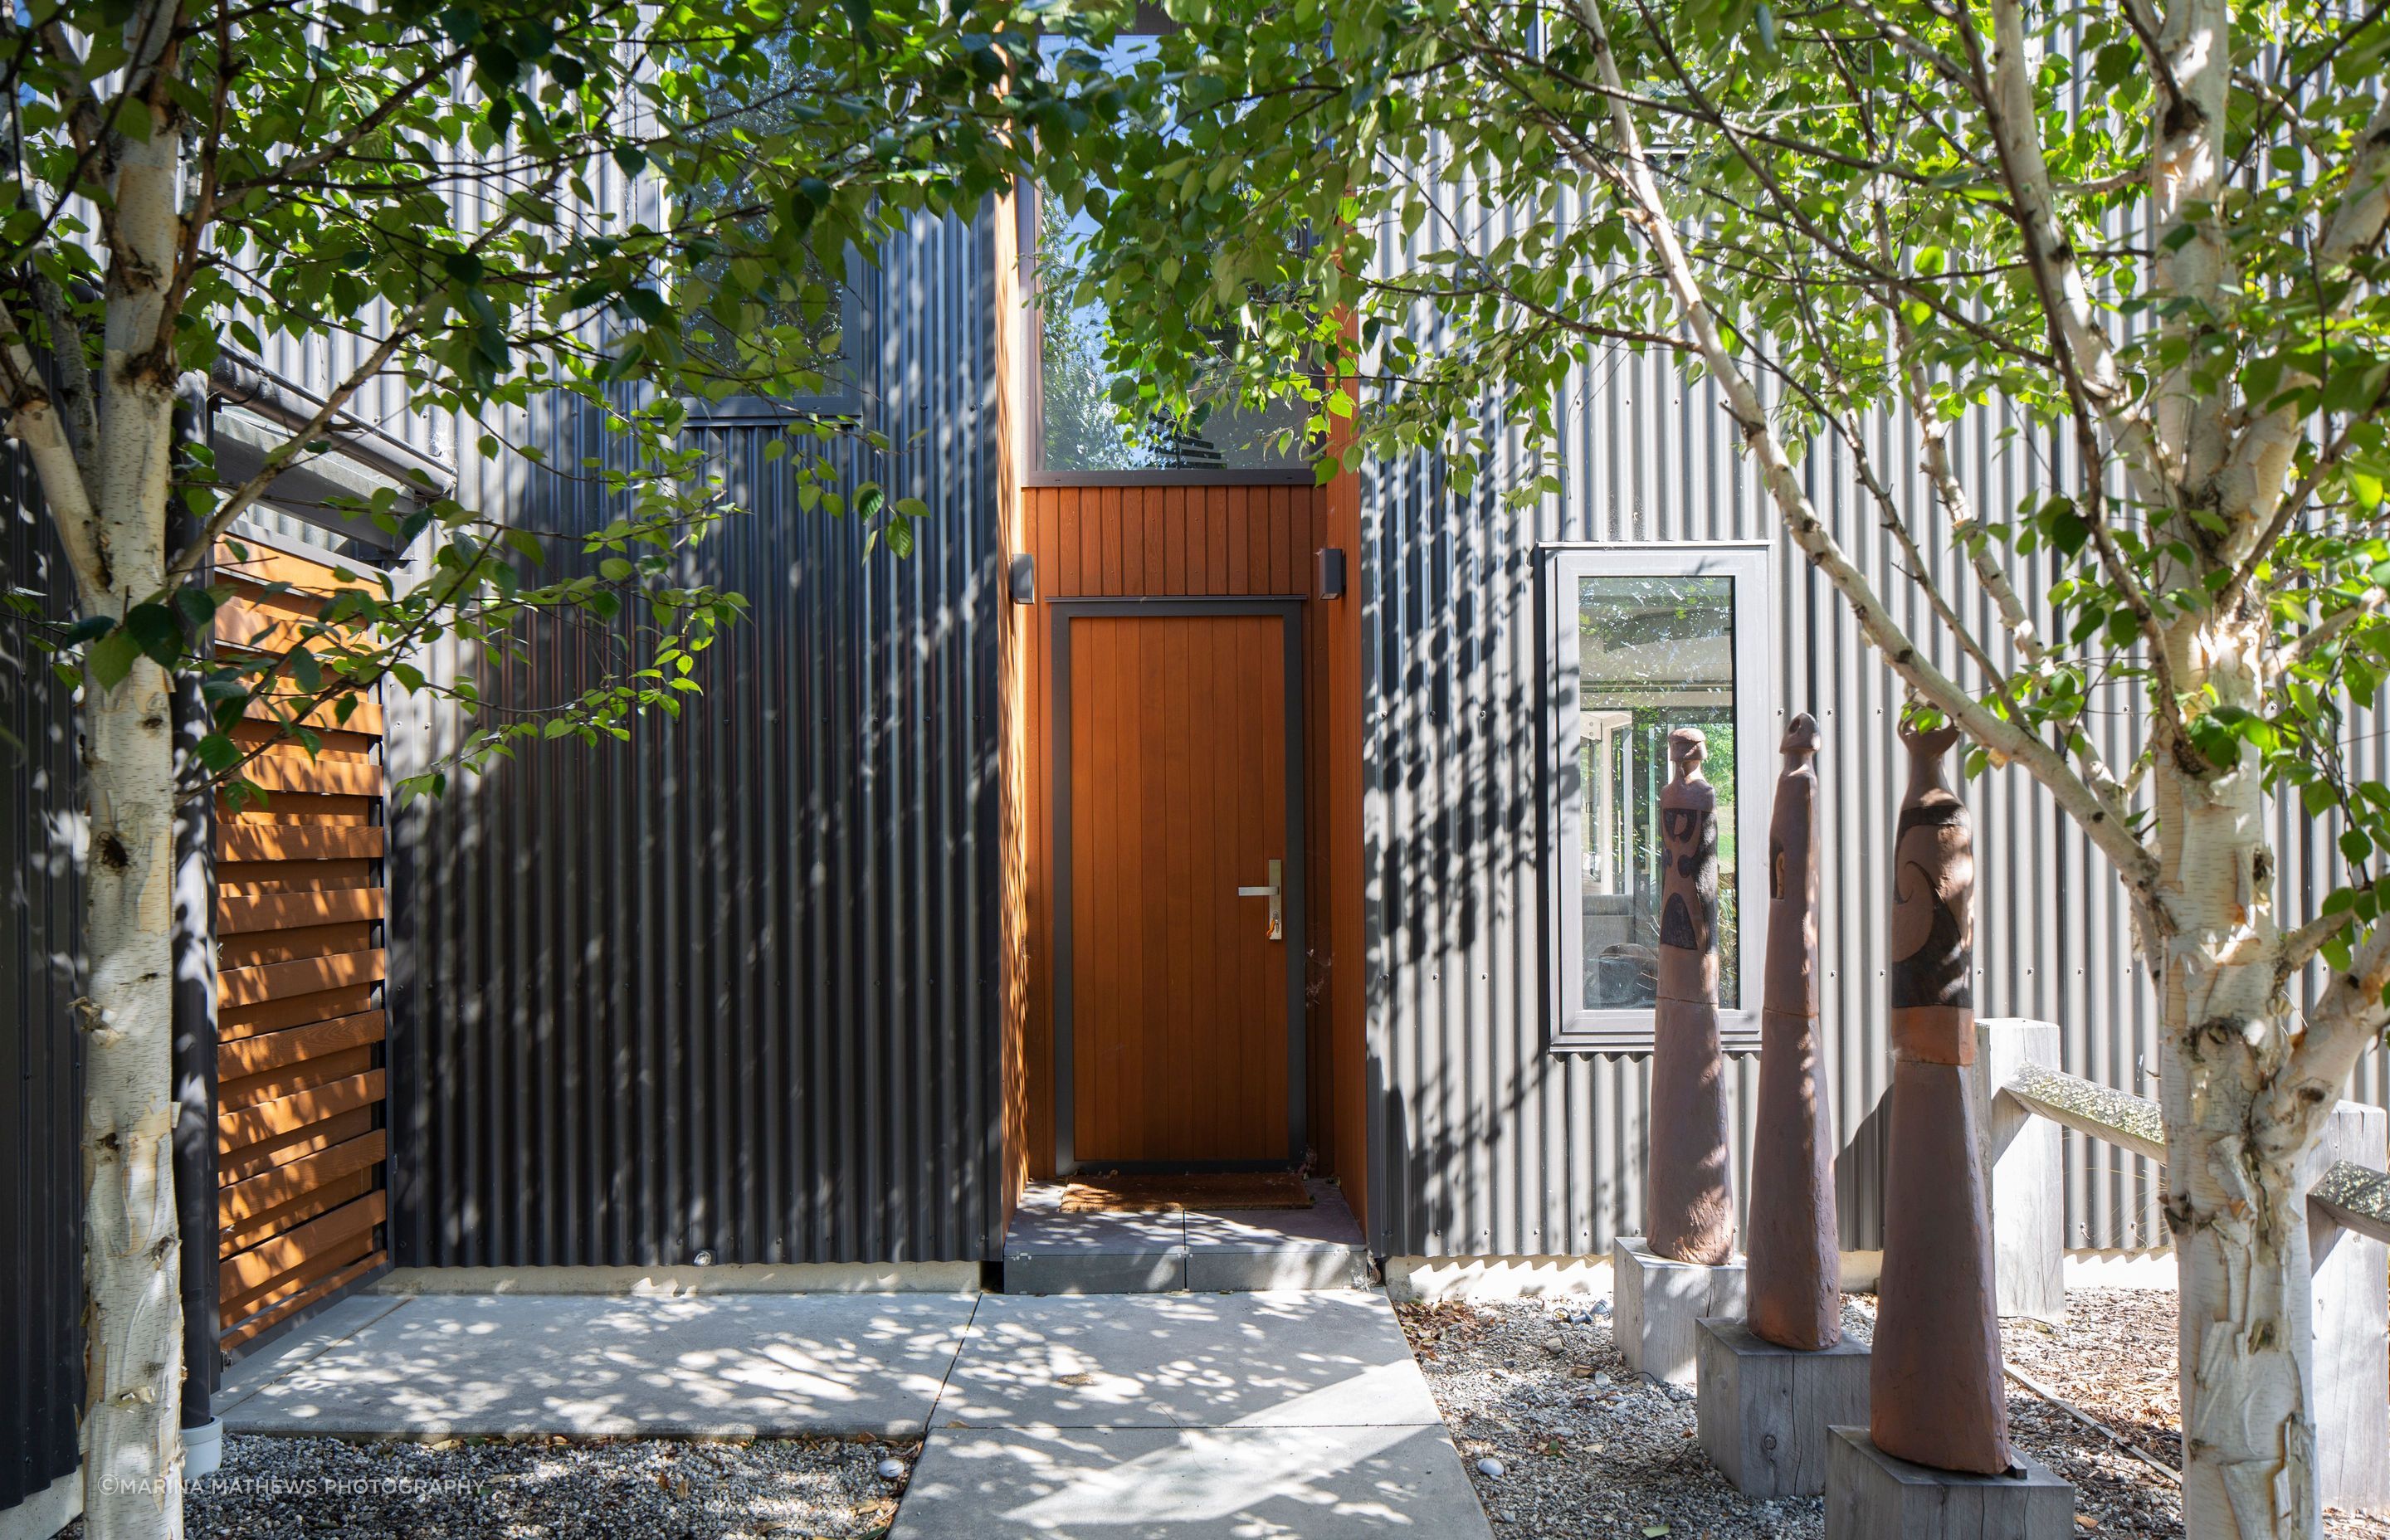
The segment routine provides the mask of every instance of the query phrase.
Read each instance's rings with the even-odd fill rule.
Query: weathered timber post
[[[2065,1315],[2062,1270],[2063,1203],[2063,1147],[2060,1126],[2032,1113],[2003,1089],[2026,1064],[2056,1066],[2062,1061],[2061,1031],[2055,1024],[2022,1019],[1979,1019],[1976,1023],[1977,1058],[1970,1072],[1985,1175],[1994,1261],[1995,1297],[2001,1315],[2060,1322]]]
[[[2310,1311],[2316,1379],[2318,1482],[2322,1504],[2347,1511],[2379,1512],[2390,1507],[2390,1354],[2384,1354],[2385,1333],[2390,1333],[2390,1291],[2385,1291],[2385,1260],[2390,1254],[2384,1243],[2343,1224],[2329,1205],[2311,1198],[2307,1208],[2312,1290]],[[2390,1112],[2345,1100],[2337,1105],[2308,1163],[2311,1187],[2340,1161],[2380,1172],[2390,1156]]]

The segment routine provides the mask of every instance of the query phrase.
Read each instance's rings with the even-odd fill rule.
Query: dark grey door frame
[[[1283,620],[1287,786],[1284,895],[1288,1036],[1289,1147],[1286,1161],[1151,1162],[1167,1170],[1300,1167],[1307,1152],[1307,897],[1304,800],[1303,599],[1295,597],[1223,597],[1055,598],[1043,601],[1052,611],[1052,687],[1049,777],[1055,875],[1052,1011],[1055,1163],[1059,1174],[1076,1171],[1075,1135],[1072,892],[1071,723],[1071,621],[1082,617],[1276,615]],[[1141,1162],[1106,1162],[1107,1169],[1135,1170]]]

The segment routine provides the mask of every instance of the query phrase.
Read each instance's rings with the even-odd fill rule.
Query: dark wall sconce
[[[1316,597],[1321,599],[1340,599],[1345,595],[1347,558],[1345,550],[1338,547],[1327,547],[1316,551],[1317,582],[1315,589]]]
[[[1022,606],[1034,605],[1036,597],[1034,554],[1022,553],[1010,557],[1008,571],[1009,594],[1011,602]]]

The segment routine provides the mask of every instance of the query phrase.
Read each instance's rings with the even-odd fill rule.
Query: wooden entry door
[[[1251,600],[1057,604],[1055,717],[1057,1000],[1057,1154],[1060,1169],[1292,1165],[1304,1157],[1303,958],[1304,923],[1299,609]]]

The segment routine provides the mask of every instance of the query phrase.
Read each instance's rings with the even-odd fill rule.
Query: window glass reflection
[[[1708,742],[1703,773],[1717,793],[1720,1005],[1732,1009],[1741,1005],[1737,885],[1732,579],[1622,575],[1581,579],[1577,597],[1582,852],[1583,1004],[1591,1009],[1649,1007],[1656,998],[1661,795],[1670,775],[1665,739],[1677,726],[1698,727]]]

